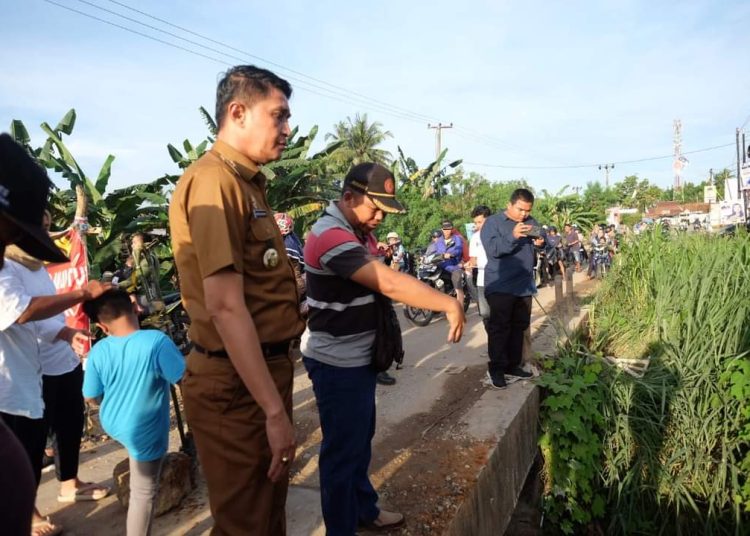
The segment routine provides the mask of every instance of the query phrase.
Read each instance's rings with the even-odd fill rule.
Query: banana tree
[[[448,192],[448,187],[454,175],[454,171],[463,161],[459,160],[448,163],[444,163],[447,152],[447,148],[443,150],[436,160],[421,169],[412,158],[405,156],[399,145],[398,150],[399,158],[392,166],[392,171],[401,188],[416,189],[422,193],[423,198],[435,197],[439,198],[445,196]]]
[[[14,120],[11,124],[11,134],[17,142],[24,146],[40,165],[61,175],[69,182],[70,189],[58,189],[53,192],[49,205],[54,225],[68,227],[73,217],[87,218],[90,232],[86,235],[92,275],[95,277],[103,271],[115,268],[123,246],[124,235],[139,230],[166,229],[166,212],[167,206],[166,187],[174,180],[168,175],[150,182],[107,192],[115,157],[108,154],[94,181],[89,178],[66,145],[63,138],[72,134],[76,119],[76,112],[71,108],[54,128],[45,122],[40,127],[48,137],[42,147],[34,148],[27,130],[22,121]]]
[[[561,230],[566,223],[576,223],[582,227],[586,231],[590,230],[600,217],[596,212],[585,206],[583,201],[578,195],[565,193],[569,186],[565,186],[556,193],[552,194],[545,189],[541,190],[542,195],[537,198],[534,209],[538,215],[537,219],[555,226]]]
[[[295,228],[300,234],[309,227],[330,200],[337,196],[343,175],[331,164],[330,156],[343,145],[342,141],[329,144],[320,152],[309,155],[310,148],[318,132],[318,127],[314,126],[306,136],[300,136],[298,127],[294,128],[290,134],[287,144],[279,160],[261,166],[261,170],[268,180],[268,197],[271,207],[277,211],[288,212],[295,220]],[[217,134],[216,123],[208,112],[202,106],[199,110],[209,130],[209,137],[195,145],[188,140],[182,142],[183,151],[170,144],[167,147],[170,157],[183,170],[203,155],[207,149],[208,143],[212,143]]]

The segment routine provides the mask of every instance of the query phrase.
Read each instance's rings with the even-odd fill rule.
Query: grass
[[[641,379],[611,368],[599,377],[607,390],[600,409],[604,422],[601,433],[601,468],[598,482],[608,493],[607,534],[747,534],[747,517],[747,475],[739,469],[748,456],[748,399],[732,389],[730,373],[738,363],[747,361],[750,348],[750,237],[744,233],[730,239],[701,235],[682,235],[667,237],[656,231],[626,245],[591,306],[589,355],[604,354],[621,358],[649,358],[649,369]]]

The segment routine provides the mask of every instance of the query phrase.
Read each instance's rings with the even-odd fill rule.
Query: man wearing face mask
[[[403,213],[405,209],[396,198],[394,178],[384,166],[365,162],[352,168],[345,178],[340,199],[330,204],[321,218],[314,225],[304,247],[310,311],[307,329],[302,338],[303,361],[313,385],[323,434],[319,461],[322,510],[328,536],[354,536],[358,526],[378,530],[393,529],[405,523],[403,514],[382,510],[377,503],[378,496],[369,480],[368,471],[371,455],[371,442],[375,429],[375,388],[377,371],[371,365],[377,322],[376,292],[408,305],[445,312],[449,324],[448,342],[457,342],[461,337],[465,320],[461,304],[454,299],[420,282],[407,274],[392,270],[377,260],[377,241],[373,233],[387,214]]]
[[[286,533],[285,512],[289,468],[294,458],[296,445],[291,419],[294,364],[290,352],[293,341],[303,332],[304,324],[299,311],[296,279],[266,196],[266,180],[259,167],[280,158],[289,136],[291,85],[270,71],[248,65],[231,68],[218,83],[216,104],[217,140],[211,149],[185,171],[177,185],[170,207],[170,225],[183,302],[191,319],[190,336],[195,348],[187,357],[187,368],[183,384],[186,415],[195,439],[198,455],[206,479],[214,524],[213,536],[282,536]]]

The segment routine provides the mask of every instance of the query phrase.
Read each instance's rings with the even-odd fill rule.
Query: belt
[[[290,340],[274,343],[261,343],[261,350],[264,358],[268,358],[283,355],[287,355],[292,341]],[[208,350],[196,343],[193,343],[193,348],[198,352],[210,357],[229,359],[229,355],[224,349],[214,350]]]

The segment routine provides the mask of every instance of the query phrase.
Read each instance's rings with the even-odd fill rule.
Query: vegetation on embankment
[[[750,236],[744,233],[730,239],[699,234],[666,236],[656,231],[626,245],[591,307],[588,332],[567,344],[556,358],[548,361],[541,383],[547,394],[542,407],[542,448],[546,465],[545,524],[551,532],[574,534],[600,530],[610,534],[746,534],[750,504],[750,295]]]

